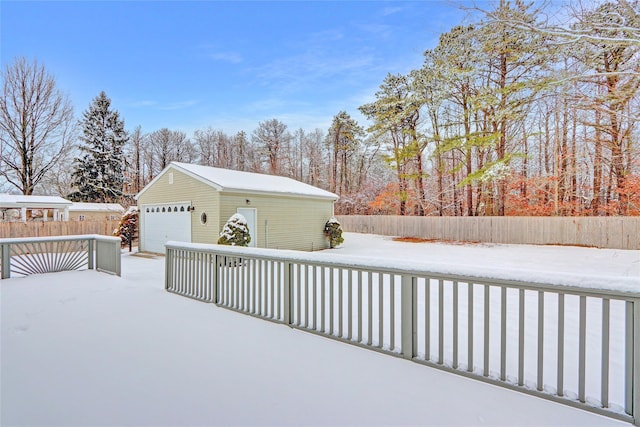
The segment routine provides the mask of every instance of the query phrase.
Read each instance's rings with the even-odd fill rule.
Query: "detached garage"
[[[318,188],[289,178],[181,163],[172,162],[136,196],[140,212],[139,235],[139,251],[165,253],[164,244],[170,240],[199,243],[216,243],[221,229],[229,218],[236,213],[242,214],[247,220],[251,236],[251,246],[266,248],[287,249],[311,251],[328,248],[329,244],[323,232],[325,223],[333,214],[333,204],[339,196]]]

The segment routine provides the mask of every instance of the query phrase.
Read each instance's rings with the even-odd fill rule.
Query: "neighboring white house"
[[[13,195],[2,193],[0,196],[0,221],[8,222],[47,221],[68,221],[68,209],[73,203],[63,198],[56,196]]]
[[[226,221],[235,213],[241,213],[247,220],[251,236],[251,246],[312,251],[327,248],[328,242],[323,232],[325,223],[333,216],[333,205],[338,196],[330,192],[289,178],[182,163],[172,162],[136,196],[140,213],[139,236],[139,247],[141,251],[164,253],[164,244],[169,240],[199,243],[216,243]]]
[[[120,204],[114,203],[82,203],[74,202],[69,208],[69,220],[76,221],[92,221],[119,220],[126,210]]]

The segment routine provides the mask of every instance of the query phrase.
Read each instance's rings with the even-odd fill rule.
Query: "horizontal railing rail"
[[[18,238],[0,239],[0,278],[5,279],[15,276],[20,276],[72,270],[92,269],[116,275],[121,275],[121,238],[98,235],[77,235],[75,236],[65,236],[30,238]]]
[[[591,288],[486,278],[421,270],[408,265],[400,268],[377,261],[350,258],[337,261],[332,255],[261,249],[169,242],[166,246],[166,289],[174,293],[374,350],[566,404],[640,425],[640,287],[640,281],[631,279],[616,289]]]

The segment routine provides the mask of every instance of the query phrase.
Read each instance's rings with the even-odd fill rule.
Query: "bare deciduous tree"
[[[8,65],[2,73],[2,95],[0,99],[0,148],[1,159],[0,174],[14,187],[26,195],[31,195],[36,187],[43,181],[52,168],[65,153],[74,132],[73,111],[69,99],[57,89],[55,78],[44,69],[37,61],[29,62],[24,58],[17,58],[13,63]]]
[[[276,119],[271,119],[259,123],[258,127],[254,131],[252,135],[252,141],[257,144],[263,149],[267,157],[269,174],[278,174],[280,171],[281,156],[280,149],[290,142],[291,136],[287,129],[287,125]]]

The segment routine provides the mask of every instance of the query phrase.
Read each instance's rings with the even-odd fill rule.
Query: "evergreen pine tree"
[[[118,202],[123,195],[124,173],[124,160],[123,148],[128,140],[128,135],[124,128],[124,121],[120,119],[118,112],[110,108],[111,101],[103,90],[83,114],[81,144],[79,148],[83,154],[80,158],[76,158],[74,163],[73,180],[74,191],[68,197],[73,201],[96,202]]]

